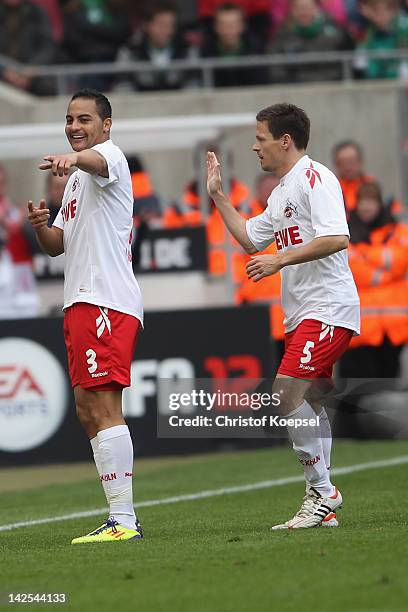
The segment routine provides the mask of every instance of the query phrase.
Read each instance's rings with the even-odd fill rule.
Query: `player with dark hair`
[[[84,100],[94,100],[97,112],[101,120],[104,121],[107,119],[112,119],[112,108],[110,102],[106,96],[100,92],[93,89],[89,89],[85,88],[80,90],[73,94],[71,99],[71,103],[74,101],[79,99]]]
[[[110,139],[112,116],[110,103],[102,93],[86,89],[73,95],[67,110],[65,132],[73,152],[61,155],[47,155],[40,170],[51,170],[55,176],[69,175],[71,168],[75,168],[66,185],[60,210],[51,228],[47,224],[50,213],[43,199],[37,209],[30,200],[28,218],[35,230],[40,247],[52,257],[65,252],[64,316],[64,333],[68,356],[69,371],[74,392],[78,417],[90,440],[97,469],[110,509],[109,519],[96,530],[73,540],[73,544],[92,542],[111,542],[141,538],[143,534],[134,512],[132,490],[133,448],[129,430],[122,416],[122,390],[130,385],[130,368],[137,336],[143,320],[143,312],[140,289],[132,271],[130,244],[133,203],[131,180],[125,155]]]
[[[317,389],[330,385],[333,365],[346,350],[353,335],[359,333],[360,319],[359,299],[347,258],[349,234],[340,184],[333,173],[320,163],[311,160],[305,153],[310,134],[310,122],[304,110],[290,104],[276,104],[260,111],[257,116],[256,139],[253,150],[258,156],[263,170],[276,173],[281,183],[273,189],[264,213],[245,221],[226,198],[222,189],[220,166],[214,153],[209,152],[207,158],[208,190],[230,232],[249,254],[263,250],[275,240],[278,254],[255,255],[247,265],[247,274],[255,283],[280,271],[282,282],[282,305],[285,315],[285,350],[272,390],[280,396],[280,412],[287,420],[287,428],[295,452],[304,468],[306,483],[306,494],[299,511],[289,520],[272,529],[305,528],[320,526],[337,526],[336,510],[342,505],[342,496],[330,479],[331,428],[326,412],[315,400]],[[304,426],[298,427],[299,418]]]

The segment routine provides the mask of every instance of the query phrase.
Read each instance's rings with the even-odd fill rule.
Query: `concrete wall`
[[[260,108],[279,101],[287,101],[295,103],[307,111],[312,121],[312,137],[309,150],[311,156],[330,166],[330,150],[335,142],[348,138],[355,138],[363,144],[366,151],[366,165],[369,172],[380,177],[386,191],[401,196],[401,183],[399,153],[398,84],[394,82],[355,82],[357,83],[293,86],[272,86],[252,88],[241,90],[194,90],[164,94],[111,94],[111,99],[114,111],[114,118],[135,118],[198,114],[251,112],[255,115]],[[35,99],[24,94],[12,92],[3,85],[0,89],[0,124],[61,121],[62,129],[66,108],[67,98],[45,99]],[[177,151],[177,155],[161,152],[158,141],[157,152],[146,154],[144,159],[151,172],[156,189],[167,199],[177,199],[185,183],[193,174],[192,151]],[[16,200],[22,202],[29,198],[38,198],[44,194],[43,186],[44,178],[36,167],[40,159],[6,163],[9,172],[12,193]],[[235,131],[228,136],[235,156],[235,175],[251,185],[259,170],[255,155],[250,151],[253,140],[253,129],[246,128]]]

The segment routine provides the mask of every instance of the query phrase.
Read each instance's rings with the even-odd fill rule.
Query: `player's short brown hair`
[[[82,98],[87,99],[93,99],[95,102],[98,114],[103,121],[108,118],[112,118],[112,108],[110,103],[108,99],[105,95],[98,91],[90,88],[86,88],[78,91],[74,93],[71,99],[71,102],[76,99]]]
[[[292,104],[284,103],[280,103],[269,106],[259,111],[255,119],[260,122],[266,122],[270,132],[275,139],[281,138],[285,134],[289,134],[298,150],[306,150],[310,136],[310,120],[304,110]]]

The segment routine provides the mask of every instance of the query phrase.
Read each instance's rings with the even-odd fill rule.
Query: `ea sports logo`
[[[14,337],[0,340],[0,450],[11,452],[27,451],[40,445],[48,440],[59,428],[65,415],[67,399],[67,386],[65,373],[56,358],[44,347],[30,340]]]

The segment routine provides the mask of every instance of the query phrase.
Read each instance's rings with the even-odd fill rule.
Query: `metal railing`
[[[398,61],[405,69],[400,71],[404,77],[408,75],[408,49],[402,50],[366,50],[313,52],[293,54],[276,54],[254,55],[237,58],[191,58],[183,60],[175,60],[164,66],[158,66],[149,62],[127,61],[119,61],[111,63],[71,64],[57,64],[42,66],[21,64],[3,55],[0,55],[0,68],[10,68],[22,74],[29,72],[41,77],[55,78],[58,95],[68,92],[73,78],[78,77],[102,75],[128,75],[147,72],[155,72],[176,71],[186,74],[192,72],[199,76],[200,87],[213,88],[215,83],[215,71],[219,69],[234,69],[288,67],[308,65],[321,66],[339,64],[343,81],[349,81],[353,79],[356,68],[373,59],[382,60]],[[273,83],[266,80],[265,84]]]

